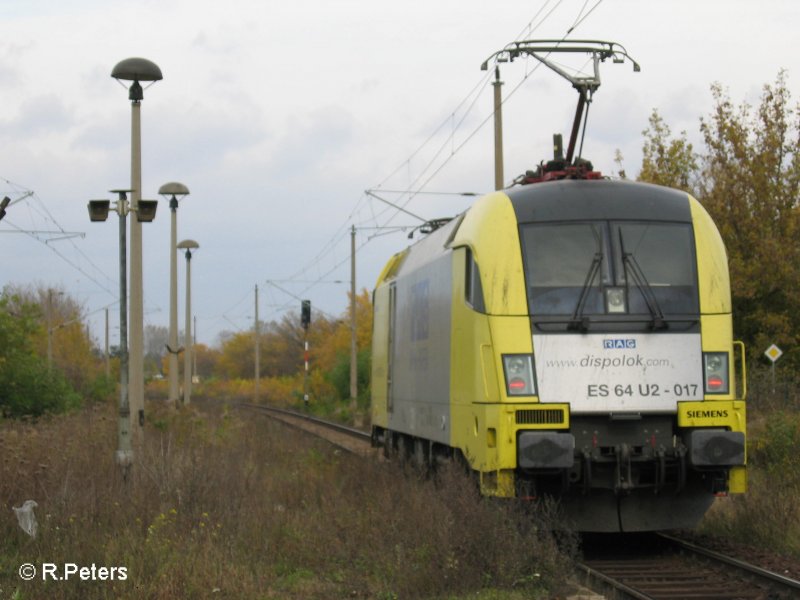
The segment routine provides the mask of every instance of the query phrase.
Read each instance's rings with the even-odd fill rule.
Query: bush
[[[800,457],[797,452],[800,447],[800,413],[777,411],[766,415],[749,431],[748,458],[748,493],[721,499],[703,521],[702,528],[704,532],[728,537],[736,541],[764,547],[776,552],[800,557]]]
[[[33,355],[21,355],[14,360],[11,366],[7,364],[0,365],[0,413],[4,417],[18,418],[25,416],[38,417],[46,413],[60,413],[80,406],[81,398],[71,387],[59,370],[49,369],[44,361]]]
[[[0,299],[0,416],[6,417],[39,416],[48,412],[61,412],[80,405],[80,398],[71,387],[60,370],[49,367],[45,360],[39,357],[33,349],[32,337],[38,328],[36,320],[37,308],[31,304],[21,303],[12,314],[9,308],[9,297],[3,295]]]
[[[350,399],[350,353],[340,353],[332,370],[326,374],[327,380],[332,384],[336,391],[339,400]],[[371,352],[368,348],[357,353],[357,383],[360,396],[369,390],[371,371]]]

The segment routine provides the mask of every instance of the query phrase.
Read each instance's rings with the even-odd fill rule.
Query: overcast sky
[[[711,111],[710,83],[725,85],[733,101],[757,103],[764,84],[786,68],[794,101],[800,100],[800,53],[796,44],[800,3],[792,1],[500,0],[325,1],[213,0],[3,0],[0,9],[0,190],[14,201],[0,227],[0,283],[60,286],[85,306],[96,340],[102,340],[103,307],[111,306],[112,344],[117,338],[118,251],[116,219],[90,224],[85,205],[90,198],[113,198],[108,189],[130,187],[130,106],[126,89],[109,76],[116,62],[139,55],[159,64],[165,79],[145,89],[142,107],[142,197],[160,200],[157,221],[144,226],[145,322],[167,326],[169,319],[169,208],[156,194],[163,182],[180,181],[192,191],[178,208],[178,237],[195,239],[201,245],[192,262],[193,300],[200,342],[214,345],[220,332],[252,328],[255,285],[260,287],[260,318],[270,321],[299,308],[299,298],[310,298],[314,308],[339,316],[345,308],[349,277],[350,226],[357,227],[357,287],[371,289],[386,258],[409,244],[407,233],[377,228],[419,225],[419,220],[364,194],[368,188],[423,218],[450,217],[468,207],[470,197],[425,193],[412,196],[393,193],[409,189],[443,193],[491,191],[493,183],[492,90],[479,64],[510,41],[538,38],[575,39],[599,39],[620,42],[643,68],[635,74],[629,64],[602,64],[602,84],[592,104],[584,152],[602,172],[614,173],[614,149],[621,149],[629,176],[639,172],[643,129],[656,107],[676,134],[682,130],[699,143],[699,119]],[[506,182],[550,156],[552,133],[568,133],[577,96],[566,81],[530,60],[503,65]],[[180,258],[179,322],[183,324],[184,258]],[[21,233],[60,230],[82,236]]]

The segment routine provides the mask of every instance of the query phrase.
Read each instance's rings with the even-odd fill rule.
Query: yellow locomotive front
[[[483,493],[504,497],[557,496],[576,529],[586,531],[630,531],[693,526],[718,495],[745,491],[745,404],[737,397],[727,261],[718,231],[701,205],[684,192],[629,182],[566,180],[519,187],[485,196],[445,230],[395,258],[376,287],[373,371],[373,420],[376,442],[426,461],[457,452],[479,475]]]

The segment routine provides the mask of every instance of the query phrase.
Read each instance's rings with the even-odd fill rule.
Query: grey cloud
[[[31,98],[22,106],[17,116],[0,122],[0,132],[5,134],[24,135],[38,135],[63,132],[69,129],[73,123],[73,117],[71,113],[54,93]]]

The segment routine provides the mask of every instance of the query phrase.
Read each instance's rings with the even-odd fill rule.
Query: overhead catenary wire
[[[411,154],[376,185],[370,189],[383,192],[382,187],[404,169],[409,168],[412,161],[449,126],[450,132],[416,175],[405,191],[401,192],[395,208],[384,206],[378,211],[374,210],[375,203],[371,201],[366,203],[369,214],[366,219],[357,222],[356,226],[363,227],[367,224],[377,227],[387,227],[417,195],[432,193],[424,189],[478,133],[493,117],[493,111],[485,117],[456,145],[456,136],[476,105],[482,91],[489,83],[492,74],[487,71],[456,106]],[[317,268],[317,279],[302,289],[297,295],[301,297],[350,261],[349,255],[337,260],[334,251],[348,238],[348,226],[355,222],[354,218],[364,206],[364,200],[370,197],[365,194],[360,197],[348,216],[311,260],[284,281],[303,277],[302,281],[310,281],[306,276],[313,270]],[[546,0],[517,36],[516,40],[531,36],[548,21],[562,4],[563,0],[551,4],[551,0]],[[586,12],[590,0],[585,0],[574,21],[562,38],[562,42],[593,13],[603,0],[599,0]],[[502,101],[506,103],[542,64],[537,62],[511,90]],[[358,245],[357,252],[373,239],[378,235],[368,237]],[[332,260],[331,268],[320,268],[323,262]]]
[[[476,134],[493,118],[495,112],[491,111],[457,147],[453,147],[450,155],[445,158],[441,165],[417,187],[421,189],[425,187]],[[517,37],[518,42],[524,31],[529,36],[545,22],[561,4],[561,0],[547,13],[535,27],[531,25],[536,19],[536,15]],[[452,140],[448,139],[441,145],[439,150],[420,173],[414,183],[408,187],[413,187],[430,168],[441,153],[441,151]],[[503,100],[504,105],[531,75],[539,69],[541,63],[537,63],[531,71],[527,72],[521,80]],[[563,42],[570,34],[588,15],[581,16],[586,5],[585,3],[575,21],[562,38]],[[484,88],[491,77],[491,71],[487,70],[477,87]],[[405,207],[416,195],[412,194],[406,201],[398,206]],[[589,12],[591,13],[603,0],[599,0]],[[537,14],[541,13],[550,1],[548,0]],[[465,120],[470,111],[467,111],[459,124]],[[471,110],[477,100],[477,96],[470,105]]]
[[[450,155],[442,163],[429,177],[422,182],[420,189],[424,188],[450,161],[456,153],[462,149],[494,116],[493,111],[485,117]],[[541,67],[542,63],[538,61],[531,70],[525,74],[522,78],[501,101],[501,105],[505,105],[528,79],[532,75]],[[571,26],[558,43],[564,42],[576,27],[585,20],[585,19],[604,0],[599,0],[587,14],[582,17],[579,16],[575,23]],[[404,208],[416,195],[414,194],[398,207]],[[487,69],[487,74],[492,72]],[[552,10],[548,15],[552,14]]]
[[[377,190],[404,168],[448,125],[453,125],[452,130],[450,135],[440,147],[436,155],[437,157],[449,144],[453,147],[455,132],[467,117],[479,98],[479,93],[486,85],[491,75],[483,75],[479,80],[451,112],[415,150],[380,182],[372,188]],[[348,226],[363,201],[363,196],[359,198],[354,208],[329,240],[309,262],[306,266],[294,273],[290,278],[304,275],[319,261],[328,254],[331,248],[346,239]],[[547,1],[537,12],[523,31],[533,32],[544,23],[563,0],[559,1],[543,19],[534,27],[533,23],[551,1]],[[469,101],[469,107],[457,124],[453,124],[453,117]],[[390,208],[385,208],[373,217],[376,224],[377,218],[388,212]],[[415,181],[419,180],[433,163],[430,161]],[[517,37],[521,37],[522,31]]]
[[[44,239],[44,235],[51,235],[57,233],[61,234],[60,239],[68,240],[79,255],[99,274],[113,286],[113,279],[109,276],[88,257],[74,242],[72,232],[66,231],[55,218],[35,192],[3,178],[4,182],[17,190],[24,190],[23,195],[18,201],[24,201],[31,211],[35,212],[47,222],[51,222],[56,229],[56,232],[43,229],[26,229],[16,224],[15,220],[5,217],[2,222],[12,228],[15,232],[27,235],[47,248],[68,265],[109,294],[116,296],[117,292],[111,287],[97,278],[67,256],[51,243],[54,239]],[[32,199],[38,203],[38,207],[32,205],[27,201]]]

